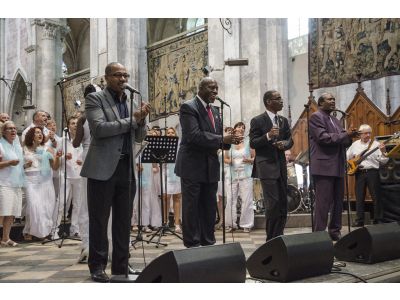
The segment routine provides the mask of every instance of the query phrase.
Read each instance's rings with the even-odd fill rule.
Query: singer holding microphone
[[[255,149],[255,160],[253,166],[252,177],[260,179],[265,202],[266,228],[266,241],[283,234],[287,218],[287,173],[285,151],[294,146],[288,121],[285,117],[277,115],[282,110],[283,106],[282,98],[279,92],[275,90],[269,90],[264,94],[263,99],[266,111],[252,119],[250,125],[250,147]]]
[[[315,200],[314,231],[323,231],[328,227],[328,232],[332,240],[337,242],[341,237],[342,217],[344,190],[345,161],[346,155],[345,148],[351,145],[352,140],[358,133],[356,129],[349,129],[347,132],[342,126],[337,118],[331,116],[330,113],[335,110],[335,97],[330,93],[322,93],[318,100],[318,111],[312,114],[309,121],[310,135],[310,173],[313,177],[315,190]],[[328,225],[328,214],[330,211],[331,217]]]
[[[89,229],[89,253],[88,264],[92,280],[98,282],[108,282],[109,278],[105,271],[108,259],[108,250],[107,227],[111,207],[112,209],[112,237],[113,245],[111,275],[125,275],[128,266],[129,244],[129,233],[132,208],[132,203],[129,203],[129,171],[130,135],[130,130],[135,141],[140,142],[146,135],[145,120],[150,111],[150,105],[143,103],[140,108],[134,103],[134,111],[132,115],[132,128],[130,127],[131,121],[129,117],[130,101],[124,91],[126,89],[133,89],[135,93],[139,93],[126,83],[130,76],[123,65],[114,61],[105,67],[105,79],[108,85],[104,90],[88,94],[86,98],[85,107],[86,115],[92,137],[88,152],[80,175],[88,178],[87,190],[88,194]],[[132,182],[133,194],[130,199],[134,198],[136,183]]]
[[[194,247],[212,245],[216,242],[214,232],[217,202],[216,197],[220,172],[220,165],[217,153],[220,148],[229,149],[231,144],[238,144],[243,140],[243,136],[235,135],[231,132],[224,136],[222,123],[217,110],[212,104],[215,100],[222,101],[217,97],[218,91],[218,85],[216,81],[208,76],[201,80],[196,97],[184,103],[180,108],[180,122],[182,130],[182,137],[176,161],[175,172],[181,179],[182,203],[182,219],[183,241],[186,247]]]

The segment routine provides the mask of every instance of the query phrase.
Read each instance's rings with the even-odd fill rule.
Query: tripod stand
[[[182,237],[170,229],[168,225],[168,220],[165,220],[164,213],[163,192],[163,164],[168,163],[174,163],[175,161],[176,154],[178,142],[178,137],[158,136],[152,136],[145,139],[150,142],[150,143],[144,152],[142,159],[142,163],[158,163],[160,170],[160,177],[161,193],[160,197],[161,205],[161,214],[162,224],[156,232],[152,234],[148,242],[149,244],[158,235],[158,239],[156,243],[156,247],[158,248],[159,244],[166,246],[168,244],[160,243],[161,237],[167,232],[168,232],[182,240]]]
[[[141,160],[141,156],[139,156],[138,165],[140,171],[138,173],[138,224],[138,232],[134,240],[131,241],[131,245],[136,249],[135,245],[139,242],[155,243],[157,242],[151,242],[153,241],[143,239],[143,233],[142,235],[143,230],[142,217],[142,199],[143,201],[142,194],[142,174],[143,172],[141,167],[142,165]],[[141,149],[144,150],[144,149],[145,148]]]
[[[42,242],[42,245],[46,244],[50,242],[55,242],[61,240],[61,243],[57,244],[59,249],[62,247],[65,240],[67,239],[72,240],[81,241],[81,239],[68,236],[66,232],[66,215],[67,211],[66,202],[67,192],[66,194],[67,178],[67,160],[65,156],[64,161],[63,169],[64,167],[63,190],[63,230],[61,236],[55,239],[54,238],[54,234],[52,235],[52,239]],[[64,128],[64,120],[66,120],[66,112],[64,100],[63,88],[62,81],[61,81],[56,84],[59,86],[61,94],[62,110],[61,127],[64,131],[63,146],[64,156],[67,154],[67,138],[68,128]],[[57,219],[59,214],[57,210]],[[55,228],[54,233],[56,232],[57,228]]]

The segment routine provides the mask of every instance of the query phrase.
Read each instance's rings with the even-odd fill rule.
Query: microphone
[[[331,111],[334,112],[335,111],[340,113],[345,116],[349,116],[349,114],[343,111],[338,109],[335,109]]]
[[[217,100],[222,104],[227,106],[230,107],[230,105],[219,97],[217,96],[216,95],[216,100]]]
[[[61,86],[61,84],[62,84],[67,81],[66,80],[65,78],[61,78],[60,81],[57,82],[56,85]]]
[[[123,88],[129,90],[130,92],[140,94],[140,92],[136,89],[131,86],[127,83],[124,83]]]

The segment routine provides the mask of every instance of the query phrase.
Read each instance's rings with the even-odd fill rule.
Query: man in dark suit
[[[219,148],[229,149],[231,143],[238,143],[244,138],[230,134],[223,136],[222,124],[217,109],[210,104],[214,102],[218,93],[218,84],[214,79],[207,77],[200,81],[198,93],[195,98],[184,103],[180,108],[180,122],[182,130],[182,137],[175,168],[175,172],[181,179],[182,201],[182,220],[183,240],[185,247],[193,247],[211,245],[215,243],[214,228],[216,217],[216,196],[220,172],[220,166],[217,154]]]
[[[259,178],[262,186],[265,204],[266,226],[267,241],[277,236],[282,235],[285,227],[287,216],[287,175],[285,151],[291,148],[293,144],[290,128],[286,118],[277,114],[283,108],[283,104],[281,96],[279,92],[275,90],[268,90],[263,97],[263,101],[266,108],[265,112],[255,117],[251,120],[250,137],[250,146],[256,151],[255,162],[253,165],[253,170],[252,177]]]
[[[337,119],[329,115],[335,108],[335,97],[330,93],[323,93],[318,100],[319,110],[311,115],[309,123],[310,133],[310,173],[313,177],[315,190],[315,204],[314,231],[325,231],[328,221],[328,213],[331,212],[331,219],[329,223],[328,230],[330,236],[332,240],[336,241],[341,238],[341,223],[343,206],[344,190],[345,158],[345,148],[351,144],[352,138],[357,135],[357,131],[353,130],[346,131]]]
[[[129,77],[125,67],[119,63],[114,62],[107,65],[105,75],[107,86],[104,90],[87,95],[85,106],[86,115],[92,137],[87,155],[80,175],[88,178],[87,188],[89,221],[89,253],[88,264],[91,274],[92,280],[99,282],[107,282],[109,278],[105,272],[108,258],[108,250],[107,227],[111,206],[112,208],[112,238],[113,246],[111,271],[113,275],[125,275],[128,267],[130,222],[132,211],[132,204],[129,200],[129,155],[134,141],[130,141],[130,137],[139,142],[146,136],[145,119],[150,110],[150,106],[143,103],[141,108],[133,113],[131,129],[129,114],[130,104],[124,91],[124,85]],[[135,193],[135,180],[132,184],[132,200]]]

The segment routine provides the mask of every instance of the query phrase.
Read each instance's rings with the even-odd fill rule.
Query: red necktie
[[[209,118],[211,122],[214,129],[215,131],[215,127],[214,120],[210,105],[208,103],[206,107],[206,108],[208,115]]]

